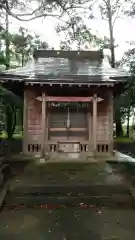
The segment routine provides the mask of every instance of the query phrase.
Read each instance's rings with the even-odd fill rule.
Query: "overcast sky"
[[[55,18],[49,18],[45,20],[39,19],[34,20],[29,22],[20,22],[12,18],[11,20],[10,18],[10,30],[14,32],[18,31],[18,27],[22,26],[26,28],[31,32],[29,33],[34,33],[38,34],[41,38],[41,39],[46,41],[48,42],[50,46],[54,47],[55,49],[59,49],[60,38],[57,34],[55,30],[55,27],[57,23]],[[134,32],[135,24],[135,18],[134,20],[124,19],[118,19],[116,22],[114,29],[114,36],[119,47],[116,48],[116,58],[119,60],[122,56],[123,52],[129,48],[129,46],[126,41],[135,41],[135,30]],[[107,36],[109,35],[108,24],[106,21],[100,20],[88,20],[87,22],[88,26],[96,32],[101,36]]]

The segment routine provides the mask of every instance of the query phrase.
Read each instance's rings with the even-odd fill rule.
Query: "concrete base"
[[[53,162],[65,162],[67,161],[78,162],[76,161],[81,162],[79,161],[84,162],[102,162],[100,161],[104,162],[108,160],[112,160],[110,161],[116,160],[116,154],[106,153],[98,153],[94,154],[94,152],[86,152],[78,153],[72,152],[74,153],[56,152],[52,152],[46,155],[47,156],[41,157],[38,153],[37,155],[29,154],[24,156],[24,159],[30,158],[29,159],[33,160],[31,161],[35,161],[40,164],[40,163]],[[23,155],[20,155],[21,158],[23,158]],[[19,158],[19,156],[16,157]]]

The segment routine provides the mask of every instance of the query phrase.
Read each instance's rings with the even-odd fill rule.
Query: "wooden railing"
[[[62,141],[55,143],[57,142],[48,142],[48,151],[51,152],[61,152],[61,151],[66,153],[67,151],[62,151],[60,147],[61,144],[69,145],[72,144],[70,145],[74,144],[77,144],[78,146],[76,151],[72,150],[68,152],[70,152],[74,153],[78,152],[82,153],[80,152],[88,152],[88,142],[81,143],[77,141],[73,141],[69,140],[71,141]]]
[[[85,153],[89,151],[88,146],[88,142],[83,141],[85,142],[71,141],[71,140],[69,141],[62,141],[58,142],[54,141],[49,141],[47,144],[46,151],[49,153],[59,152],[68,153],[65,149],[65,151],[61,149],[60,145],[63,144],[67,145],[74,144],[78,144],[77,150],[72,151],[72,146],[70,151],[69,152],[76,153]],[[30,143],[29,145],[28,143],[28,147],[27,149],[28,153],[36,154],[41,152],[41,144],[34,143]],[[109,151],[109,144],[105,143],[98,143],[97,146],[97,153],[101,154],[104,153],[108,153]],[[70,147],[69,148],[70,150]]]
[[[99,143],[101,144],[97,144],[97,152],[100,153],[108,153],[109,151],[109,144]]]
[[[41,151],[41,144],[28,144],[28,150],[27,148],[28,153],[40,153]]]

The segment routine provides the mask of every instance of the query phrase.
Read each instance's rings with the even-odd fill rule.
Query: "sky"
[[[41,39],[48,42],[50,46],[56,48],[54,49],[59,49],[60,40],[61,40],[57,33],[56,34],[55,28],[57,24],[57,20],[51,17],[44,19],[38,19],[28,22],[21,22],[15,19],[10,19],[10,30],[13,32],[17,32],[20,26],[22,26],[28,29],[30,33],[35,33],[40,36]],[[135,33],[134,29],[135,23],[135,19],[130,19],[124,18],[126,19],[117,19],[117,20],[114,27],[114,37],[116,42],[119,46],[115,49],[116,59],[120,60],[123,54],[129,47],[128,41],[135,41]],[[87,25],[95,32],[100,36],[102,37],[106,36],[110,36],[109,35],[108,23],[104,20],[98,19],[97,17],[97,20],[87,20]]]

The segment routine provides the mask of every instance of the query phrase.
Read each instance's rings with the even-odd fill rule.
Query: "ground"
[[[51,184],[56,185],[56,184],[69,185],[92,184],[117,184],[121,183],[121,179],[123,182],[122,176],[121,176],[117,174],[114,175],[111,168],[108,164],[104,163],[99,164],[93,163],[71,163],[64,162],[66,163],[55,163],[39,164],[35,164],[31,163],[27,165],[23,173],[16,177],[12,180],[11,188],[13,189],[19,186],[36,185],[47,185]]]
[[[45,210],[42,209],[38,210],[26,210],[7,212],[3,212],[0,216],[0,239],[7,240],[13,239],[14,240],[21,240],[25,239],[32,240],[72,240],[76,239],[80,240],[84,239],[101,240],[128,240],[126,239],[134,240],[135,232],[134,224],[135,220],[135,212],[131,210],[126,210],[122,211],[113,209],[80,209],[82,210],[76,209],[69,209]]]
[[[16,240],[21,240],[25,239],[34,240],[72,240],[76,239],[109,240],[128,240],[126,239],[134,240],[135,232],[134,224],[135,220],[135,214],[134,207],[121,208],[115,207],[106,207],[89,205],[87,209],[82,209],[82,203],[76,207],[61,206],[57,208],[51,205],[51,209],[46,209],[41,206],[37,208],[23,208],[10,210],[5,206],[0,214],[0,239],[7,240],[11,239]],[[116,188],[116,186],[128,186],[129,182],[125,176],[118,171],[116,171],[108,164],[103,162],[99,164],[95,163],[57,163],[39,164],[31,162],[25,166],[24,171],[18,172],[18,173],[11,182],[10,187],[11,191],[14,191],[18,187],[22,186],[49,185],[55,186],[59,184],[66,186],[87,185],[102,185]]]

